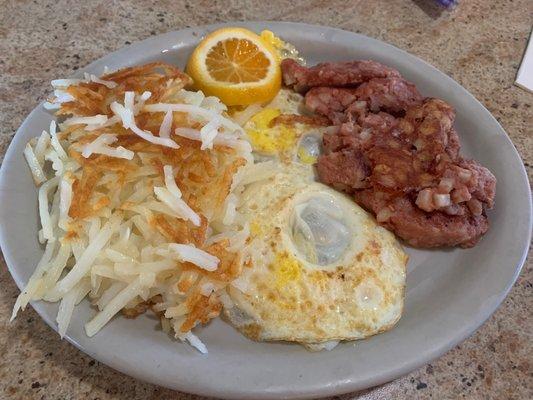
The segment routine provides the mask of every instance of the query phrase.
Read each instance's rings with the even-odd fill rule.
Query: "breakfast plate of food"
[[[18,130],[6,154],[0,173],[0,243],[7,265],[21,292],[13,305],[13,319],[30,304],[58,334],[94,358],[128,375],[173,389],[223,398],[310,398],[359,390],[394,379],[441,355],[475,331],[496,309],[515,282],[526,256],[531,234],[531,196],[525,169],[511,141],[488,110],[455,81],[419,59],[383,42],[339,29],[294,23],[250,22],[198,27],[159,35],[124,48],[93,62],[76,76],[53,80],[48,100],[36,107]]]

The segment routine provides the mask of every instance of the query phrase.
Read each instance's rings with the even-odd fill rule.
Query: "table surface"
[[[531,180],[533,173],[533,95],[513,85],[516,73],[529,36],[533,18],[533,2],[529,0],[460,0],[460,5],[452,11],[442,11],[429,0],[406,0],[242,1],[106,1],[18,1],[0,0],[0,158],[4,154],[16,130],[30,111],[49,94],[49,80],[69,76],[77,69],[118,48],[153,35],[192,26],[232,20],[270,20],[299,21],[336,27],[364,34],[395,45],[427,61],[459,82],[487,107],[507,131],[522,157]],[[533,375],[529,355],[533,354],[533,329],[532,262],[528,259],[517,282],[497,312],[470,338],[437,360],[397,380],[363,392],[347,394],[335,399],[458,399],[533,399]],[[175,392],[135,380],[91,359],[57,336],[30,307],[12,323],[8,322],[12,307],[19,292],[7,270],[4,260],[0,259],[0,398],[27,399],[199,399],[199,397]]]

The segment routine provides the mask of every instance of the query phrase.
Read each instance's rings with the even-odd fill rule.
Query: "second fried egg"
[[[320,152],[323,132],[328,128],[319,124],[306,123],[302,96],[287,89],[282,89],[273,101],[263,107],[253,106],[241,113],[244,118],[243,125],[249,141],[253,148],[256,160],[261,161],[269,159],[274,159],[284,163],[289,163],[294,161],[310,165],[315,163]],[[311,117],[307,121],[314,121]]]

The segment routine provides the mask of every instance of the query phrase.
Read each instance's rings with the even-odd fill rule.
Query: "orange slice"
[[[195,49],[189,60],[186,71],[192,78],[197,89],[202,90],[205,94],[219,97],[223,103],[229,106],[238,105],[246,105],[270,101],[279,91],[281,84],[281,73],[278,54],[272,45],[253,32],[242,28],[223,28],[213,32],[203,39]]]

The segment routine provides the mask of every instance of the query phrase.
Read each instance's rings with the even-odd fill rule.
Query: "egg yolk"
[[[266,30],[265,30],[261,32],[260,36],[263,41],[269,44],[278,52],[278,55],[281,59],[281,56],[280,51],[285,48],[286,44],[285,42],[275,35],[272,31]]]
[[[262,229],[260,223],[257,221],[255,220],[250,223],[250,234],[255,237],[260,235],[262,233]]]
[[[298,52],[294,46],[294,45],[284,41],[275,35],[271,30],[263,30],[260,35],[262,41],[273,47],[277,54],[279,62],[280,61],[285,58],[292,58],[298,60],[302,60],[299,56]]]
[[[294,258],[290,256],[285,253],[278,253],[275,258],[274,264],[276,275],[276,287],[280,289],[286,286],[290,282],[299,279],[300,275],[300,265],[298,261]]]
[[[321,148],[322,136],[314,134],[307,134],[302,137],[299,143],[297,152],[298,158],[301,163],[308,164],[313,164],[317,162],[318,157],[321,153]]]
[[[317,157],[310,154],[308,150],[302,147],[301,146],[298,150],[298,157],[301,162],[305,164],[315,164],[317,161]]]
[[[296,134],[295,130],[283,125],[278,125],[274,127],[270,127],[270,122],[275,118],[281,114],[280,109],[266,108],[251,118],[246,127],[246,131],[249,137],[254,150],[266,154],[273,155],[277,153],[281,153],[290,149],[295,145],[296,139]]]

